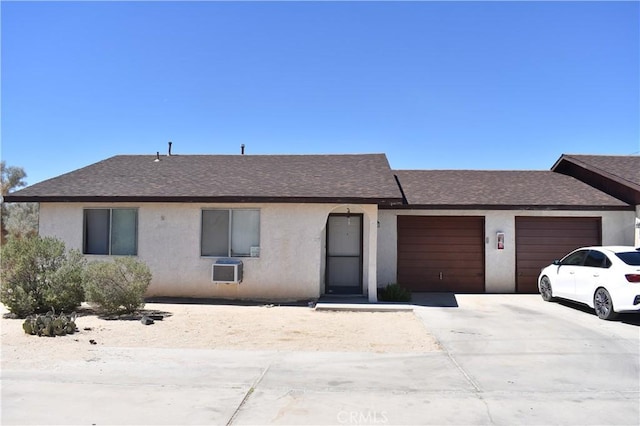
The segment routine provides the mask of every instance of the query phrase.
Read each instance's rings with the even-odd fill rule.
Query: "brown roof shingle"
[[[628,155],[624,156],[616,155],[575,155],[563,154],[552,167],[552,171],[572,176],[619,199],[631,204],[640,204],[640,156]]]
[[[395,170],[397,176],[409,205],[414,207],[421,206],[432,208],[487,208],[491,209],[520,208],[549,208],[554,209],[595,208],[616,208],[628,209],[629,205],[571,177],[548,171],[502,171],[460,170]]]
[[[351,155],[183,155],[161,156],[159,161],[152,155],[119,155],[31,186],[6,196],[6,201],[195,201],[303,201],[312,202],[360,200],[364,202],[401,203],[402,197],[384,154],[355,154]]]
[[[583,155],[565,154],[560,159],[569,160],[573,162],[597,171],[600,173],[609,175],[636,187],[640,190],[640,155]]]

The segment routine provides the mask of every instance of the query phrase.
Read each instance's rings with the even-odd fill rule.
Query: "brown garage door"
[[[398,216],[398,283],[413,291],[433,292],[438,291],[469,292],[484,292],[484,217]]]
[[[516,288],[518,293],[538,293],[537,279],[541,269],[549,264],[555,259],[559,259],[569,252],[581,246],[601,245],[601,217],[582,218],[560,217],[516,217],[515,223],[516,227]]]

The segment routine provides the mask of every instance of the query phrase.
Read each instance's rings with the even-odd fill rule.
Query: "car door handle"
[[[593,274],[593,277],[599,277],[599,274]]]
[[[569,274],[573,275],[574,274],[576,273],[574,272],[569,272]]]

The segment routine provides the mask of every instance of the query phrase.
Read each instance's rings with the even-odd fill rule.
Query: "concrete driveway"
[[[158,349],[96,348],[95,358],[88,362],[69,362],[48,371],[2,371],[2,424],[370,424],[565,424],[569,425],[640,424],[640,317],[624,316],[621,321],[603,322],[586,310],[557,303],[545,303],[536,295],[456,295],[454,307],[417,306],[415,312],[444,347],[442,351],[425,354],[380,354],[368,353],[241,351]]]

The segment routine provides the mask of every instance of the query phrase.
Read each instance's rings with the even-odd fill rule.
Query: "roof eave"
[[[552,171],[564,174],[568,174],[562,171],[562,163],[566,162],[582,168],[589,171],[600,175],[612,181],[621,185],[626,186],[636,191],[640,191],[640,186],[605,170],[592,164],[587,163],[569,155],[563,154],[554,164],[551,169]]]
[[[8,195],[4,197],[4,202],[15,203],[23,202],[52,203],[56,202],[75,203],[316,203],[339,203],[362,204],[373,204],[391,206],[402,204],[402,198],[366,197],[276,197],[254,196],[60,196]]]
[[[626,203],[632,204],[640,204],[640,186],[602,169],[581,161],[570,156],[563,155],[554,165],[551,170],[554,172],[570,176],[614,197]]]
[[[401,206],[385,207],[380,207],[384,209],[417,210],[526,210],[549,211],[557,211],[561,210],[566,211],[627,211],[636,209],[631,205],[548,205],[526,204],[510,204],[506,205],[486,204],[406,204]]]

